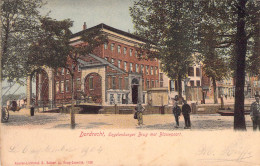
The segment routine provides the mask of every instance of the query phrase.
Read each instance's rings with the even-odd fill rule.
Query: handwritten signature
[[[257,165],[260,165],[260,163],[252,163],[250,159],[251,159],[254,157],[252,152],[248,147],[234,146],[231,145],[223,148],[220,148],[212,146],[207,145],[203,145],[198,151],[197,154],[200,158],[199,160],[209,161],[216,162],[239,162],[249,163]]]

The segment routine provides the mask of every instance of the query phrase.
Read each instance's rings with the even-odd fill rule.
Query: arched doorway
[[[98,103],[101,104],[102,102],[102,78],[99,74],[95,73],[91,73],[87,75],[85,81],[84,87],[86,96],[91,98],[92,99],[94,103]]]
[[[138,91],[139,83],[138,79],[134,78],[131,83],[131,86],[132,90],[131,88],[132,92],[132,102],[133,104],[137,104],[138,102]]]

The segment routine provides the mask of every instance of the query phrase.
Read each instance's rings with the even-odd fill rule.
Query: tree
[[[41,0],[3,0],[1,3],[1,13],[2,33],[1,37],[2,41],[2,61],[1,65],[2,69],[2,78],[10,81],[14,80],[18,80],[25,77],[27,73],[26,69],[27,63],[28,48],[32,42],[36,39],[38,35],[39,25],[39,21],[40,15],[38,10],[42,7],[43,4]]]
[[[194,35],[193,20],[196,19],[192,14],[191,8],[193,7],[193,3],[187,0],[176,1],[174,0],[163,0],[159,1],[145,0],[137,0],[131,8],[130,6],[130,12],[135,28],[136,34],[148,40],[146,44],[141,46],[146,49],[148,58],[158,58],[162,65],[162,70],[167,74],[169,78],[178,80],[178,93],[180,98],[182,98],[182,80],[187,77],[188,69],[192,64],[194,60],[192,56],[193,50],[193,43]]]
[[[71,127],[74,128],[75,122],[74,108],[74,104],[75,94],[74,95],[75,87],[75,81],[74,77],[76,68],[79,64],[79,59],[81,59],[85,56],[92,52],[99,46],[107,41],[105,36],[102,31],[98,28],[86,31],[81,35],[81,39],[82,43],[76,46],[71,45],[70,41],[72,33],[69,28],[73,25],[72,21],[68,19],[61,21],[54,20],[50,18],[46,17],[41,19],[41,25],[42,35],[38,38],[37,42],[33,44],[30,48],[30,55],[28,60],[28,64],[32,66],[38,67],[43,66],[47,66],[57,71],[60,68],[64,68],[68,70],[70,74],[71,78],[72,105],[71,112]]]
[[[198,51],[200,54],[200,58],[202,62],[205,75],[211,78],[213,86],[214,94],[214,103],[216,104],[218,103],[217,96],[217,91],[216,82],[221,80],[228,76],[228,60],[227,51],[231,50],[231,46],[234,45],[234,41],[233,36],[234,31],[232,27],[232,23],[235,17],[231,13],[231,9],[226,1],[199,1],[196,5],[195,12],[197,12],[200,19],[196,24],[197,29],[198,33],[197,38],[198,42],[197,43]]]

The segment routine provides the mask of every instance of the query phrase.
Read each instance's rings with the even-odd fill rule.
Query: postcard
[[[206,10],[205,3],[184,1],[116,0],[35,0],[31,1],[5,0],[1,3],[1,101],[1,114],[0,161],[2,166],[137,166],[181,166],[198,165],[225,166],[234,165],[243,166],[260,165],[259,121],[255,120],[260,110],[258,93],[260,89],[259,73],[252,69],[255,75],[246,75],[245,82],[243,119],[245,130],[234,130],[236,78],[224,74],[231,71],[231,67],[226,70],[225,65],[215,66],[230,60],[228,56],[234,45],[225,41],[231,36],[224,33],[214,40],[223,44],[214,53],[222,58],[206,57],[203,52],[213,44],[206,34],[208,29],[204,29],[198,38],[194,32],[209,24],[228,33],[235,29],[220,21],[216,23],[209,18],[234,20],[234,15],[210,15],[213,13]],[[216,1],[215,6],[221,6],[215,13],[230,12],[231,8],[224,8],[222,3]],[[217,76],[224,75],[216,80],[208,74],[210,66]],[[195,8],[204,9],[205,15],[201,15]],[[189,49],[195,45],[199,50]],[[201,28],[195,28],[199,22]],[[212,7],[209,1],[208,10]],[[209,67],[205,66],[211,60]]]

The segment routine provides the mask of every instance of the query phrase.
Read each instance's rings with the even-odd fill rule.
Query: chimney
[[[86,22],[84,22],[83,26],[83,30],[86,30],[87,28]]]

